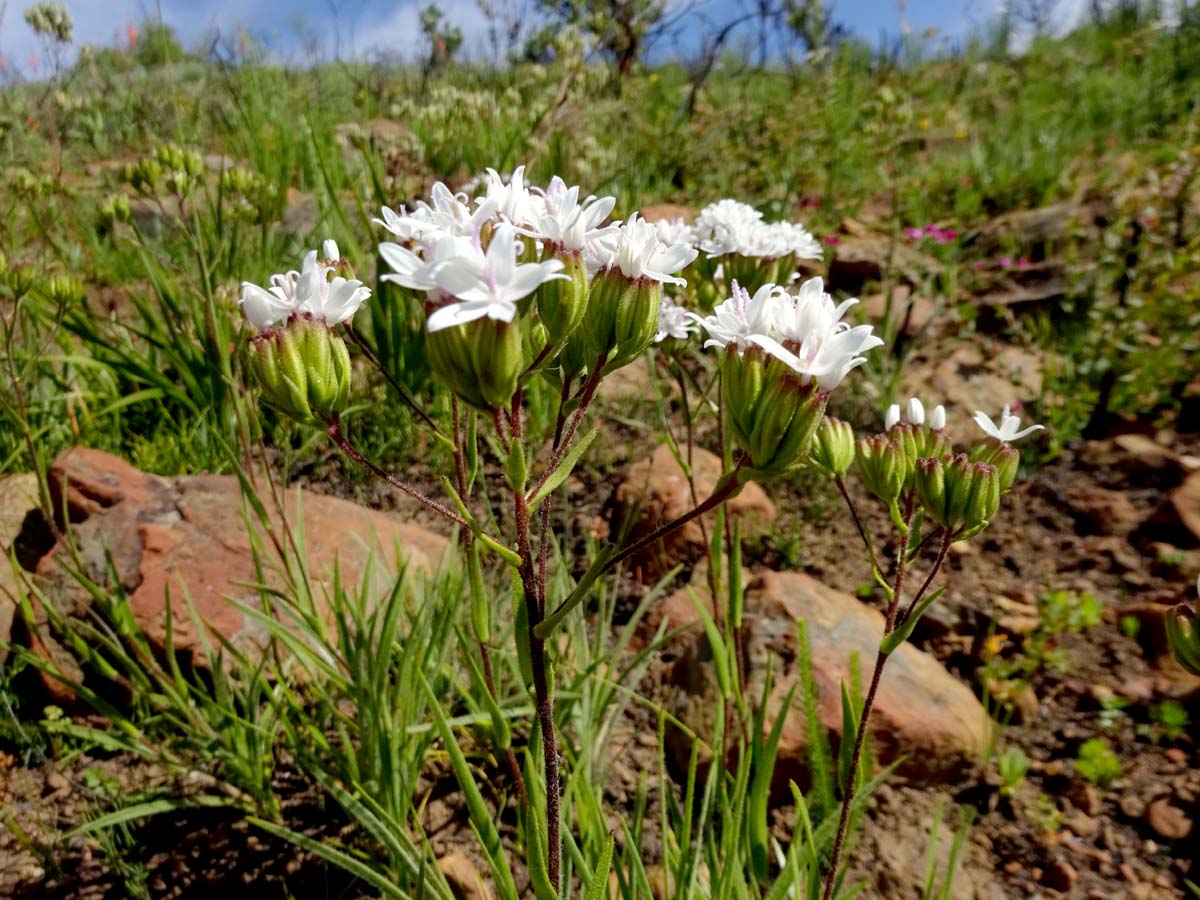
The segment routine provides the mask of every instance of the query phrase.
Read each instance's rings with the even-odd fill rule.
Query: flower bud
[[[844,477],[855,459],[855,442],[854,433],[850,424],[827,415],[821,421],[812,445],[810,460],[816,468],[828,477]]]
[[[37,272],[32,266],[19,266],[9,269],[5,274],[5,281],[15,298],[20,298],[31,290],[37,279]]]
[[[813,382],[803,383],[802,376],[775,360],[767,361],[760,348],[750,348],[740,356],[734,348],[728,348],[722,360],[722,388],[725,405],[730,414],[731,429],[739,445],[749,458],[751,468],[770,474],[779,474],[803,464],[808,459],[810,446],[821,422],[828,395]]]
[[[928,457],[917,460],[914,476],[914,488],[918,499],[926,513],[933,521],[945,528],[950,526],[947,520],[946,481],[943,460],[939,457]]]
[[[85,290],[82,282],[77,278],[65,275],[55,275],[46,282],[46,291],[52,302],[64,306],[72,306],[80,304],[85,296]]]
[[[908,423],[900,423],[887,431],[887,437],[897,448],[900,453],[900,462],[905,488],[911,487],[913,475],[917,459],[924,455],[925,434],[921,426]]]
[[[1167,613],[1165,617],[1166,632],[1173,655],[1183,668],[1191,674],[1200,676],[1200,623],[1195,612],[1185,604],[1179,604]]]
[[[861,438],[857,441],[855,459],[862,479],[869,492],[886,503],[891,503],[898,499],[903,489],[906,475],[903,451],[884,433]]]
[[[971,450],[970,457],[972,461],[988,463],[996,467],[999,472],[1001,492],[1007,492],[1014,482],[1018,471],[1020,458],[1019,451],[1009,443],[1004,442],[992,437],[987,437]]]
[[[588,282],[586,269],[581,252],[559,251],[552,256],[563,263],[562,273],[566,275],[565,279],[556,278],[542,283],[535,293],[538,316],[546,331],[549,343],[557,344],[565,340],[579,324],[587,308],[588,296]]]
[[[626,365],[650,346],[657,331],[658,316],[662,293],[661,282],[645,279],[631,281],[615,268],[598,271],[592,282],[580,327],[589,366],[603,354],[606,358],[606,370],[611,371]]]
[[[927,431],[924,437],[924,444],[922,456],[940,459],[944,457],[953,455],[953,447],[947,435],[941,430]]]
[[[452,391],[473,407],[484,410],[507,406],[516,390],[518,379],[525,367],[524,329],[519,318],[509,323],[487,317],[431,332],[427,335],[428,356],[432,370]]]
[[[985,463],[971,462],[964,453],[953,457],[935,458],[923,458],[916,463],[915,490],[928,516],[948,531],[959,531],[965,536],[973,535],[985,527],[998,508],[1000,499],[999,476],[995,467]]]
[[[323,323],[306,318],[295,318],[282,328],[271,328],[256,335],[248,344],[249,367],[262,389],[264,400],[279,411],[298,420],[326,423],[343,411],[349,400],[351,373],[348,351],[342,339]]]

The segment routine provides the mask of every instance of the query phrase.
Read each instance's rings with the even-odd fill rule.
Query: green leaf
[[[106,829],[128,822],[182,809],[226,807],[235,805],[230,798],[203,795],[190,798],[164,798],[131,805],[86,822],[62,836],[66,840]]]
[[[478,833],[481,846],[489,860],[498,890],[504,900],[517,900],[518,894],[507,857],[494,822],[486,806],[464,755],[442,710],[439,702],[423,673],[418,672],[421,684],[427,696],[429,708],[433,715],[436,727],[449,755],[452,769],[466,800],[471,823]]]
[[[880,652],[888,656],[907,641],[916,625],[927,610],[944,592],[945,588],[940,587],[929,594],[893,631],[881,643]]]
[[[555,490],[567,479],[582,456],[599,433],[599,427],[595,427],[582,438],[560,461],[558,465],[528,499],[528,505],[531,512],[535,509],[541,501]]]
[[[600,858],[593,872],[592,878],[584,894],[583,900],[609,900],[608,888],[614,844],[614,836],[610,833],[606,842]]]
[[[250,815],[246,820],[257,827],[341,868],[347,872],[364,881],[385,896],[399,900],[411,900],[410,896],[392,883],[389,879],[361,861],[329,845],[287,828]]]

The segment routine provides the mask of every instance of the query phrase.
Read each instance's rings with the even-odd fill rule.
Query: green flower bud
[[[1195,612],[1185,604],[1179,604],[1167,613],[1165,617],[1166,632],[1173,655],[1184,669],[1194,675],[1200,675],[1200,623]]]
[[[921,456],[940,459],[944,457],[953,455],[953,446],[943,430],[930,430],[925,433],[924,446]]]
[[[950,525],[947,519],[946,477],[942,458],[929,457],[917,460],[914,476],[914,487],[917,497],[926,513],[934,522],[945,528]]]
[[[486,411],[508,405],[517,388],[518,380],[526,365],[525,330],[519,318],[509,323],[487,317],[429,333],[427,339],[429,362],[434,373],[456,394],[473,407]]]
[[[22,297],[31,290],[37,278],[37,271],[32,266],[18,266],[7,271],[5,281],[16,298]]]
[[[740,357],[735,349],[727,349],[722,361],[722,391],[735,439],[748,456],[752,468],[766,474],[780,474],[808,462],[810,446],[822,420],[828,395],[813,382],[803,383],[802,376],[776,360],[765,361],[761,349],[753,347]]]
[[[821,422],[812,445],[811,461],[816,469],[829,477],[844,477],[855,460],[855,439],[853,429],[850,424],[827,415]]]
[[[46,282],[46,291],[51,301],[62,306],[77,305],[82,302],[85,296],[85,290],[82,282],[77,278],[65,275],[55,275]]]
[[[587,307],[588,297],[588,282],[586,268],[581,252],[559,251],[552,255],[564,263],[563,274],[567,275],[568,279],[553,279],[540,285],[535,295],[539,319],[545,327],[548,340],[555,344],[561,343],[576,329],[583,317]]]
[[[906,489],[911,487],[917,459],[922,456],[925,442],[925,433],[921,426],[905,423],[900,423],[887,430],[888,439],[898,448],[900,455],[900,463],[903,473],[904,485]]]
[[[988,437],[971,450],[970,457],[972,461],[991,464],[997,468],[1000,479],[1001,493],[1007,492],[1014,482],[1018,471],[1020,458],[1018,450],[1010,444],[992,437]]]
[[[999,506],[1001,492],[999,475],[996,467],[985,463],[972,463],[972,488],[964,514],[964,523],[968,530],[984,528],[995,514]]]
[[[890,504],[897,500],[903,491],[906,474],[905,468],[904,453],[886,434],[878,434],[861,438],[857,441],[855,458],[861,478],[868,491],[881,500]]]
[[[586,363],[589,367],[603,354],[606,358],[605,371],[612,371],[629,363],[650,346],[657,331],[658,316],[662,293],[661,282],[645,279],[631,281],[614,268],[600,271],[593,279],[579,330],[583,337]]]
[[[279,411],[300,421],[327,423],[343,411],[349,400],[351,373],[349,355],[343,340],[324,324],[310,319],[294,319],[284,327],[265,330],[250,340],[248,357],[249,367],[261,387],[265,401]]]
[[[782,266],[782,260],[778,258],[747,256],[735,253],[728,253],[714,261],[720,263],[725,283],[728,285],[735,281],[752,295],[763,285],[769,283],[786,283],[786,278],[779,277]]]

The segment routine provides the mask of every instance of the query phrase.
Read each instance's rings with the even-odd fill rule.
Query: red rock
[[[1170,502],[1181,523],[1191,534],[1195,539],[1200,539],[1200,472],[1193,472],[1171,494]]]
[[[253,542],[243,519],[243,499],[236,477],[204,475],[169,479],[142,473],[114,456],[78,447],[60,456],[51,467],[51,484],[56,503],[64,498],[73,521],[70,532],[90,577],[99,582],[105,581],[109,554],[134,618],[156,652],[165,650],[168,602],[171,609],[174,651],[183,659],[205,666],[204,640],[197,630],[195,617],[242,649],[261,647],[267,637],[261,623],[244,615],[232,600],[257,606],[260,594],[251,585],[258,581],[251,549],[257,543],[263,550],[264,578],[271,587],[284,588],[273,544],[265,535]],[[369,595],[379,598],[392,582],[398,567],[406,562],[411,572],[429,573],[441,563],[450,545],[447,539],[390,514],[368,510],[346,500],[309,493],[287,491],[284,516],[271,510],[271,530],[280,535],[285,520],[292,533],[302,533],[313,598],[320,615],[330,618],[321,585],[330,583],[336,560],[343,585],[356,586],[367,572],[368,559],[374,554]],[[38,564],[39,580],[48,599],[65,615],[78,615],[89,605],[86,595],[60,567],[57,547]],[[31,643],[36,652],[71,665],[43,628]]]
[[[1183,810],[1172,804],[1169,797],[1160,797],[1149,804],[1146,809],[1145,820],[1150,827],[1160,836],[1169,840],[1181,840],[1188,837],[1193,829],[1193,821]]]
[[[465,854],[455,851],[438,860],[437,866],[450,884],[453,895],[462,900],[492,900],[493,895],[490,888],[480,875],[475,866]]]
[[[796,627],[799,619],[806,620],[823,725],[829,733],[840,735],[842,726],[841,685],[850,683],[851,655],[857,655],[861,684],[868,683],[883,627],[882,616],[850,595],[830,588],[804,573],[762,573],[746,586],[742,651],[746,664],[745,697],[761,698],[769,664],[774,685],[767,701],[766,728],[771,728],[788,691],[798,678]],[[956,778],[975,765],[985,745],[989,729],[987,715],[971,690],[948,673],[934,657],[907,643],[893,653],[884,672],[871,721],[871,741],[877,760],[884,764],[903,756],[898,772],[914,783],[939,783]],[[701,735],[708,733],[717,699],[706,636],[696,635],[691,650],[677,662],[671,679],[683,690],[674,698],[679,719]],[[776,774],[780,787],[791,777],[802,783],[807,766],[807,734],[801,699],[797,693],[782,730]],[[676,757],[685,759],[692,745],[680,734],[675,742]]]
[[[695,449],[692,461],[695,489],[694,497],[688,478],[667,445],[658,446],[650,459],[634,463],[615,492],[614,519],[618,530],[627,517],[632,519],[630,540],[652,533],[657,528],[686,513],[711,494],[722,472],[720,457],[700,448]],[[696,561],[707,548],[706,535],[710,535],[715,519],[715,510],[669,534],[664,540],[635,557],[633,563],[647,569],[652,578],[660,576],[679,563]],[[766,533],[775,521],[776,508],[760,485],[752,482],[744,487],[726,506],[728,513],[740,522],[742,539],[751,540]]]
[[[1137,508],[1125,493],[1104,488],[1091,482],[1069,487],[1064,496],[1076,517],[1090,524],[1097,534],[1127,535],[1135,528],[1141,518]]]

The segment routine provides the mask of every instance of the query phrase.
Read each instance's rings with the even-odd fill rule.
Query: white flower
[[[476,203],[481,207],[488,207],[505,220],[517,226],[529,226],[534,223],[539,211],[537,200],[527,187],[524,178],[524,165],[516,168],[506,183],[500,174],[491,168],[487,170],[488,179],[485,196],[476,199]]]
[[[446,233],[469,237],[479,232],[484,222],[493,217],[496,209],[494,204],[483,203],[473,212],[468,204],[466,194],[454,194],[444,183],[434,183],[430,193],[430,203],[420,200],[416,202],[414,209],[403,215],[387,215],[392,211],[384,209],[384,219],[381,224],[399,238],[405,240],[435,241]]]
[[[456,234],[443,233],[434,240],[427,242],[419,252],[394,243],[381,243],[378,248],[380,255],[393,272],[381,276],[382,280],[395,283],[412,290],[435,294],[435,299],[441,295],[436,278],[439,269],[453,260],[471,253],[473,245],[470,239]]]
[[[725,199],[705,207],[700,213],[691,229],[693,238],[710,258],[735,253],[744,256],[776,259],[791,255],[801,259],[820,259],[824,255],[819,243],[801,224],[788,222],[767,223],[762,221],[762,213],[750,206],[735,200]]]
[[[537,263],[516,264],[518,242],[515,229],[505,222],[498,226],[485,253],[477,242],[466,246],[460,244],[456,255],[442,261],[433,273],[437,288],[459,301],[438,309],[427,320],[427,330],[433,332],[486,317],[510,323],[517,313],[516,303],[537,289],[542,283],[557,278],[565,278],[559,273],[563,266],[560,260],[549,260]]]
[[[266,289],[249,282],[243,282],[240,303],[248,321],[259,331],[266,330],[274,325],[287,320],[291,316],[293,308],[290,296],[286,295],[284,285],[273,283],[277,280],[287,276],[275,275],[272,279],[272,286]]]
[[[903,419],[906,423],[917,426],[923,426],[926,420],[925,409],[919,398],[909,398],[905,408]],[[939,404],[929,415],[929,428],[934,431],[941,431],[945,426],[945,408]],[[885,430],[889,430],[901,421],[901,409],[899,404],[893,404],[888,408],[885,418]]]
[[[669,337],[679,340],[685,340],[697,331],[699,326],[696,318],[668,297],[664,296],[661,300],[658,319],[658,330],[654,339],[656,343],[663,341]]]
[[[613,233],[588,243],[587,247],[597,268],[619,269],[623,276],[631,281],[646,280],[685,285],[687,281],[674,275],[693,261],[698,251],[685,243],[664,244],[659,238],[657,228],[634,214]]]
[[[555,176],[546,190],[530,204],[530,222],[522,232],[564,250],[576,252],[583,250],[588,243],[610,235],[617,230],[617,226],[600,227],[602,223],[611,213],[616,201],[614,197],[597,198],[590,196],[579,202],[580,187],[576,186],[568,188],[561,178]]]
[[[400,241],[408,243],[417,239],[421,233],[421,229],[414,224],[405,207],[401,204],[399,213],[386,206],[381,207],[382,218],[371,219],[373,222],[380,225]]]
[[[754,309],[754,301],[746,304],[739,344],[752,342],[810,380],[815,380],[823,390],[833,390],[851,370],[866,361],[865,352],[884,342],[873,334],[871,325],[852,327],[841,321],[843,314],[858,300],[848,300],[835,306],[831,297],[823,291],[823,279],[815,278],[803,283],[795,297],[774,285],[766,285],[755,294],[755,301],[762,295],[763,310]],[[705,325],[715,338],[719,333]],[[733,341],[716,340],[727,345]]]
[[[1005,443],[1011,443],[1045,427],[1039,424],[1032,425],[1023,430],[1018,430],[1020,426],[1020,417],[1011,414],[1010,406],[1004,405],[998,426],[988,415],[981,411],[976,411],[974,421],[987,435]]]
[[[318,260],[316,250],[310,250],[304,257],[301,270],[272,275],[267,290],[245,281],[240,302],[249,322],[260,331],[284,322],[297,315],[306,315],[331,327],[346,321],[354,315],[372,292],[359,281],[338,276],[329,277],[335,270],[340,257],[336,243],[328,239],[323,245],[324,260]]]
[[[692,228],[681,216],[671,219],[660,219],[652,222],[662,243],[669,245],[677,243],[694,244],[695,238]]]
[[[735,347],[739,353],[744,353],[749,346],[756,345],[771,352],[770,347],[779,346],[773,336],[777,334],[777,321],[782,305],[791,301],[782,288],[772,284],[767,284],[760,287],[753,296],[734,281],[732,287],[732,296],[715,307],[712,316],[704,317],[688,314],[692,319],[704,328],[709,336],[703,347]]]

